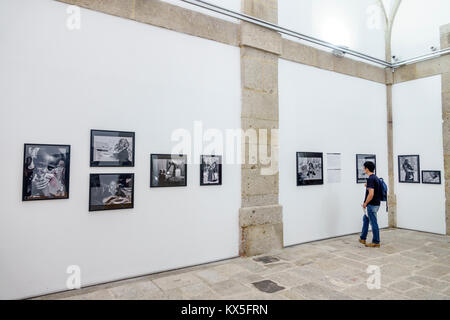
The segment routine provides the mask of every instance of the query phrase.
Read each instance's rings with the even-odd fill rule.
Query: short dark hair
[[[364,164],[364,167],[368,169],[370,172],[374,172],[375,168],[375,164],[374,163],[370,161],[366,161]]]

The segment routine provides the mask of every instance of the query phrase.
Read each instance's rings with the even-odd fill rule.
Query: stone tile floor
[[[351,235],[288,247],[269,255],[247,258],[238,258],[121,281],[115,282],[40,297],[36,299],[223,299],[239,300],[254,299],[386,299],[390,300],[417,299],[441,299],[450,300],[450,237],[401,229],[385,229],[381,231],[382,248],[367,248],[358,242],[358,235]],[[375,273],[367,273],[368,265],[379,266],[381,288],[369,290],[367,286],[367,279]]]

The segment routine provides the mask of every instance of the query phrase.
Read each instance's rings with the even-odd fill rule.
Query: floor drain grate
[[[280,286],[276,283],[270,280],[265,280],[261,281],[252,283],[257,289],[263,292],[269,293],[273,293],[284,289],[286,288]]]
[[[272,256],[265,256],[263,257],[259,257],[254,259],[254,261],[259,262],[261,262],[265,264],[276,262],[281,260],[277,258]]]

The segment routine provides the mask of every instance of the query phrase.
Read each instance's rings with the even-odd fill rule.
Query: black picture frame
[[[70,189],[70,160],[71,146],[59,144],[48,144],[24,143],[23,164],[22,195],[22,201],[50,200],[63,199],[69,199]],[[59,165],[63,161],[64,166]]]
[[[135,163],[135,132],[121,131],[104,130],[92,129],[90,136],[90,167],[134,167]],[[96,141],[96,137],[108,137],[117,138],[117,142],[116,142],[114,147],[116,147],[120,142],[124,141],[129,144],[129,140],[131,139],[131,148],[127,147],[127,152],[123,149],[117,153],[117,160],[102,160],[94,159],[99,157],[98,155],[96,158],[97,153],[100,154],[100,151],[108,152],[113,146],[114,140],[110,141],[106,140],[102,142],[106,145],[104,150],[98,149],[101,147],[95,147]],[[125,157],[128,152],[128,160],[119,159]],[[108,143],[112,143],[109,146]],[[110,154],[109,157],[113,157]],[[131,160],[129,159],[131,156]]]
[[[134,208],[134,173],[95,173],[89,175],[89,211],[100,211],[124,209],[130,209]],[[110,198],[109,202],[115,199],[127,199],[130,201],[126,203],[119,203],[105,204],[104,200]],[[115,185],[111,186],[111,182],[115,182]],[[110,179],[101,179],[101,177],[108,178]],[[130,182],[126,181],[130,178]],[[108,181],[110,185],[106,185]],[[92,190],[97,187],[99,189]]]
[[[316,185],[322,185],[324,180],[323,179],[324,175],[323,174],[323,153],[319,152],[296,152],[296,176],[297,186]],[[320,172],[320,178],[316,179],[304,178],[305,176],[309,176],[310,173],[309,168],[311,164],[314,167],[314,163],[311,161],[315,161],[320,159],[320,168],[315,168],[311,172],[315,175]],[[300,165],[302,165],[303,170],[300,170]],[[310,162],[308,162],[308,159],[311,159]],[[308,172],[305,174],[306,170]]]
[[[376,167],[376,155],[374,154],[356,154],[356,183],[366,183],[367,181],[367,177],[363,178],[360,176],[364,175],[366,175],[364,171],[363,170],[363,166],[364,162],[368,161],[372,161],[375,165],[375,173],[374,171],[375,175],[377,170]]]
[[[183,154],[150,154],[150,188],[176,187],[187,187],[187,155]],[[173,168],[174,172],[178,169],[180,169],[180,177],[170,177],[168,173]],[[175,166],[174,162],[179,162],[182,164]],[[164,160],[159,163],[158,164],[158,160]],[[160,178],[164,175],[164,180]],[[167,175],[165,170],[167,170]]]
[[[203,186],[207,186],[222,185],[222,156],[220,155],[201,155],[200,164],[200,185]],[[209,158],[217,158],[218,163],[216,163],[215,168],[211,169],[209,164],[207,164],[205,160]],[[217,176],[217,183],[212,180],[213,182],[205,182],[205,176],[206,174],[208,177],[206,180],[210,180],[210,177],[211,173],[214,174],[213,170],[216,170]]]
[[[398,155],[398,179],[399,183],[420,183],[421,181],[420,172],[420,156],[418,155]],[[416,163],[410,164],[410,166],[414,172],[413,173],[413,179],[409,178],[410,175],[411,177],[411,172],[406,173],[404,168],[403,167],[405,160],[406,160],[410,161],[415,160]],[[412,167],[415,166],[416,168]]]
[[[437,170],[422,170],[421,175],[422,173],[422,183],[425,184],[441,184],[441,171]],[[426,174],[429,173],[434,173],[438,179],[438,181],[429,181],[428,177],[425,176],[424,173]]]

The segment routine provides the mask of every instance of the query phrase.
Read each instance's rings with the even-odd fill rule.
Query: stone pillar
[[[450,236],[450,75],[449,68],[442,68],[448,72],[442,73],[442,104],[443,126],[443,141],[444,163],[445,190],[446,200],[446,234]],[[450,47],[450,24],[447,24],[440,27],[440,45],[442,49]],[[449,63],[449,59],[443,61],[443,63]]]
[[[390,68],[386,68],[386,90],[387,122],[387,130],[388,164],[388,197],[387,201],[388,207],[388,224],[390,228],[397,228],[397,201],[395,191],[394,166],[395,161],[393,149],[393,128],[392,105],[392,87],[394,80],[393,70]],[[386,33],[385,39],[386,61],[391,61],[391,25],[389,25],[389,29]]]
[[[279,177],[278,168],[278,60],[282,46],[280,34],[262,27],[242,21],[240,25],[241,71],[242,108],[241,113],[241,125],[244,132],[251,132],[242,138],[244,161],[242,168],[241,186],[242,200],[239,214],[240,234],[240,255],[251,256],[266,253],[283,247],[282,207],[278,204]],[[277,23],[277,0],[242,0],[242,12],[272,23]],[[267,154],[272,159],[271,166],[274,170],[267,170],[267,164],[261,163],[260,153]],[[252,132],[256,134],[253,138],[248,139]]]
[[[393,148],[393,130],[392,107],[392,73],[390,68],[386,70],[387,73],[391,73],[391,76],[387,75],[386,93],[387,101],[387,136],[388,158],[388,180],[389,184],[388,195],[388,223],[389,227],[393,228],[397,227],[397,206],[395,190],[394,167],[395,162]]]

